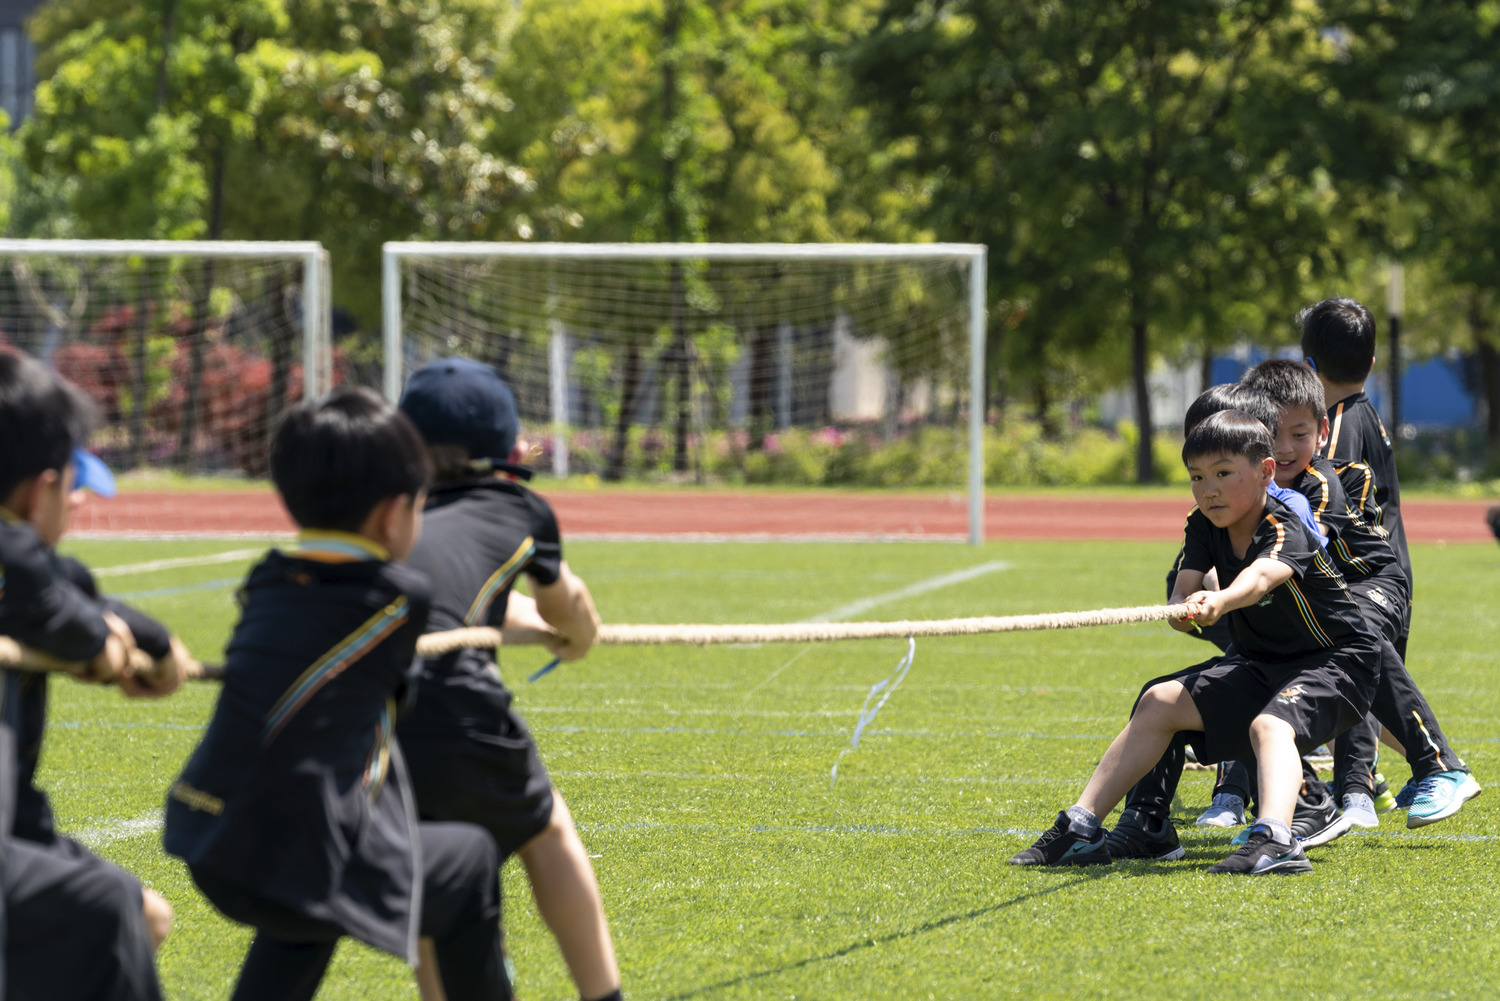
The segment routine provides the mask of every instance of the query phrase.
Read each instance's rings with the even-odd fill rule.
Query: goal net
[[[979,538],[982,484],[982,397],[984,247],[971,245],[488,244],[389,244],[384,247],[385,393],[394,400],[411,371],[436,358],[460,353],[496,365],[512,386],[532,449],[531,466],[558,477],[593,476],[606,480],[907,488],[942,487],[970,492],[970,537]]]
[[[33,355],[85,390],[99,405],[105,421],[90,443],[115,469],[170,468],[190,473],[265,476],[273,420],[287,404],[332,386],[327,257],[319,244],[266,242],[0,240],[0,349]]]

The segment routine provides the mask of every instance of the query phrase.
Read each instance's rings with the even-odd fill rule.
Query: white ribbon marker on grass
[[[830,786],[836,783],[839,763],[846,754],[857,748],[862,733],[866,727],[874,718],[904,680],[914,661],[915,647],[915,635],[908,635],[908,650],[890,677],[874,685],[870,690],[862,707],[859,719],[854,729],[849,745],[841,750],[833,765],[831,772]],[[870,704],[877,695],[881,696],[879,700],[872,708]]]

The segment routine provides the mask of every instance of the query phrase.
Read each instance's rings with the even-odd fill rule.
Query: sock
[[[1065,811],[1069,821],[1069,830],[1091,840],[1100,828],[1101,822],[1100,818],[1084,808],[1076,804]]]
[[[1293,839],[1290,828],[1286,823],[1274,818],[1258,818],[1253,823],[1264,826],[1271,832],[1273,838],[1278,844],[1289,845],[1293,843]]]
[[[618,987],[611,992],[592,1001],[623,1001],[623,997],[621,991]],[[580,997],[580,1001],[590,1001],[590,999]]]

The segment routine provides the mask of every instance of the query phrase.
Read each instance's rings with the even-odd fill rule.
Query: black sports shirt
[[[432,577],[433,593],[429,632],[469,626],[502,626],[509,594],[522,572],[543,586],[555,583],[561,573],[562,549],[556,518],[547,502],[520,483],[505,479],[480,481],[434,491],[425,510],[422,536],[406,563]],[[424,662],[415,707],[399,728],[402,737],[454,735],[453,725],[485,730],[488,705],[502,711],[511,701],[496,675],[491,650],[466,649]]]
[[[1270,557],[1291,567],[1292,577],[1266,594],[1257,604],[1228,612],[1235,650],[1254,661],[1275,662],[1293,660],[1332,646],[1374,649],[1375,641],[1336,568],[1311,537],[1310,530],[1282,503],[1268,496],[1265,510],[1243,558],[1235,555],[1227,529],[1217,527],[1196,507],[1187,519],[1181,569],[1205,572],[1216,567],[1222,587],[1226,587],[1255,560]]]
[[[1400,510],[1400,490],[1391,440],[1374,407],[1362,391],[1329,406],[1330,433],[1325,455],[1337,471],[1354,505],[1365,512],[1365,519],[1373,528],[1386,534],[1407,579],[1409,595],[1412,587],[1412,574],[1407,542]]]
[[[1375,578],[1404,596],[1407,592],[1407,578],[1392,547],[1385,535],[1372,528],[1351,504],[1340,477],[1326,458],[1316,457],[1290,485],[1308,499],[1316,522],[1327,531],[1327,551],[1347,582]]]

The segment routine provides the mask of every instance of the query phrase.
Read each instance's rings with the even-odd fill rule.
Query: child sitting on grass
[[[293,552],[273,551],[252,570],[240,594],[242,614],[227,647],[224,686],[202,741],[168,794],[165,849],[186,861],[196,884],[223,915],[257,929],[232,998],[293,1001],[312,998],[341,936],[350,936],[415,965],[430,949],[448,1001],[510,998],[500,941],[498,863],[492,838],[477,826],[419,823],[394,725],[414,687],[414,648],[428,618],[430,584],[424,575],[395,563],[417,542],[430,467],[422,441],[405,417],[368,390],[342,389],[289,411],[274,434],[271,475],[289,512],[302,530]],[[429,997],[438,992],[425,963],[417,972]]]
[[[1186,732],[1204,763],[1254,754],[1258,762],[1260,811],[1246,844],[1208,871],[1234,874],[1303,873],[1313,868],[1289,829],[1302,776],[1300,755],[1353,725],[1368,708],[1375,681],[1376,643],[1338,574],[1308,530],[1287,507],[1266,494],[1275,472],[1272,437],[1260,421],[1237,411],[1223,411],[1204,420],[1189,435],[1182,452],[1197,506],[1189,517],[1172,602],[1188,605],[1190,616],[1170,623],[1181,632],[1229,617],[1233,641],[1230,652],[1192,673],[1154,685],[1141,697],[1127,726],[1110,746],[1079,799],[1034,844],[1009,860],[1016,865],[1092,865],[1112,862],[1101,822],[1135,783],[1156,765],[1176,734]],[[1204,575],[1215,570],[1222,588],[1202,591]]]

